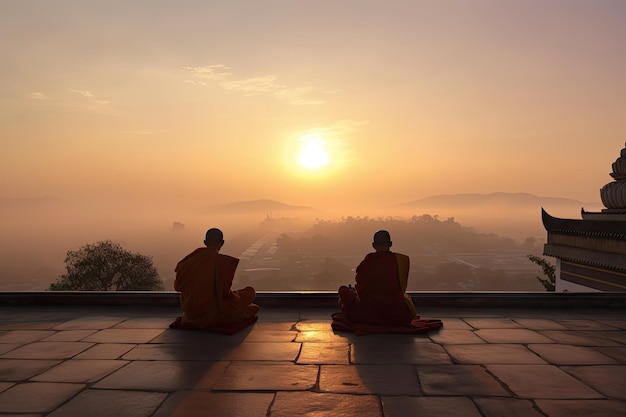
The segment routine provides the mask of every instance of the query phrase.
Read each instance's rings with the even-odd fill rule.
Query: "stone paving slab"
[[[123,355],[138,345],[132,344],[104,343],[93,346],[75,356],[74,359],[119,359]]]
[[[211,389],[217,380],[221,378],[230,362],[194,361],[135,361],[120,369],[93,385],[94,388],[115,389],[148,391],[171,392],[179,390],[202,389]]]
[[[326,330],[308,331],[302,331],[297,334],[295,341],[298,342],[309,342],[328,343],[345,343],[349,342],[348,334],[344,333],[334,333],[328,326]]]
[[[299,334],[294,331],[268,330],[262,330],[252,329],[249,333],[245,335],[244,341],[247,343],[252,343],[257,342],[261,343],[274,342],[293,342]]]
[[[569,329],[574,330],[616,330],[616,327],[597,321],[591,320],[585,320],[578,319],[576,320],[556,320],[562,324]]]
[[[21,346],[21,344],[16,344],[18,343],[14,344],[0,344],[0,355],[15,349]]]
[[[558,343],[582,346],[621,346],[620,342],[607,337],[601,332],[570,331],[542,331],[541,333]]]
[[[382,402],[385,417],[398,417],[417,416],[440,417],[482,417],[476,406],[471,399],[464,397],[383,397]]]
[[[166,397],[166,393],[131,391],[109,390],[94,390],[90,389],[82,392],[49,415],[49,417],[83,416],[96,417],[148,417],[152,415],[159,405],[163,402]]]
[[[517,397],[524,398],[547,399],[578,399],[603,398],[604,396],[560,369],[553,365],[487,365],[487,369],[508,386]]]
[[[483,338],[478,337],[474,331],[468,330],[458,329],[460,330],[453,329],[451,330],[446,328],[446,330],[437,332],[430,335],[430,339],[434,342],[440,344],[476,344],[487,343]]]
[[[271,404],[274,399],[274,393],[217,393],[201,391],[178,391],[168,398],[155,414],[153,417],[205,417],[209,416],[240,417],[266,417]]]
[[[527,329],[480,329],[475,331],[474,334],[487,342],[496,344],[501,343],[513,343],[517,344],[540,343],[554,343],[553,340],[535,331]]]
[[[228,367],[226,371],[213,387],[214,390],[227,391],[288,391],[297,390],[301,391],[310,390],[316,386],[319,369],[319,366],[309,365],[298,365],[287,362],[271,363],[273,362],[234,362]]]
[[[163,329],[168,328],[169,324],[174,320],[170,317],[135,317],[123,321],[113,326],[113,328],[118,329],[152,329],[150,328]]]
[[[300,353],[297,360],[297,364],[349,364],[350,347],[348,343],[303,343]]]
[[[605,337],[609,339],[614,340],[620,343],[621,344],[626,344],[626,332],[619,330],[615,330],[617,331],[603,331],[597,332],[595,333],[599,336]]]
[[[68,359],[93,346],[95,343],[75,342],[35,342],[33,343],[27,344],[1,355],[0,358],[36,359]]]
[[[452,363],[448,354],[440,345],[432,343],[421,343],[417,344],[401,343],[393,343],[393,338],[390,338],[388,344],[356,343],[352,344],[351,358],[353,364],[426,364],[439,363],[439,364]]]
[[[626,347],[596,347],[595,350],[605,355],[610,357],[622,365],[626,365]]]
[[[0,382],[0,392],[2,392],[6,390],[12,386],[16,384],[8,382]]]
[[[56,341],[63,342],[80,341],[85,338],[97,332],[97,330],[69,330],[65,331],[59,331],[40,340],[45,342]]]
[[[484,417],[545,417],[542,413],[536,409],[531,401],[527,400],[511,398],[475,398],[474,400]]]
[[[52,322],[43,320],[41,321],[12,321],[12,317],[8,316],[10,317],[6,317],[4,323],[0,323],[0,331],[13,330],[48,330],[53,328],[65,322],[63,321],[52,321]]]
[[[527,347],[540,356],[549,363],[560,365],[586,365],[615,364],[617,362],[609,357],[589,347],[564,345],[560,344],[553,344],[549,345],[545,344],[532,344]]]
[[[85,316],[70,320],[54,327],[53,329],[58,330],[92,329],[97,330],[106,329],[114,326],[124,321],[124,317],[116,316],[100,316],[95,315],[91,316]]]
[[[417,415],[440,416],[498,417],[625,416],[626,334],[626,311],[591,309],[563,310],[429,308],[422,316],[444,319],[444,328],[426,335],[359,335],[331,330],[330,309],[263,309],[257,323],[232,336],[168,329],[169,323],[180,313],[179,308],[60,306],[0,307],[4,322],[0,326],[0,416],[52,417],[82,416],[111,417],[141,416],[152,417],[209,415],[217,417],[266,416],[352,416],[401,417]]]
[[[526,346],[514,344],[473,344],[471,345],[446,345],[445,348],[455,362],[466,364],[545,364],[546,362],[536,354],[529,350]]]
[[[370,417],[383,417],[379,398],[375,396],[363,395],[354,395],[310,392],[278,392],[274,403],[271,409],[271,417],[307,417],[311,416],[320,417],[345,417],[349,416]]]
[[[522,325],[516,322],[515,320],[507,318],[501,318],[470,318],[465,320],[469,325],[476,329],[499,329],[518,328],[522,328]]]
[[[609,320],[599,319],[601,320],[596,320],[599,322],[621,330],[626,330],[626,320]]]
[[[533,319],[517,318],[513,320],[523,327],[527,329],[534,330],[567,330],[566,326],[554,320],[544,319]]]
[[[297,357],[301,347],[300,343],[280,343],[268,342],[266,343],[242,343],[232,348],[223,358],[227,360],[254,361],[295,361]]]
[[[50,382],[87,383],[98,381],[109,374],[128,364],[128,361],[114,360],[88,360],[70,359],[32,378],[33,381]]]
[[[63,362],[62,361],[31,359],[0,359],[0,380],[5,381],[18,381],[27,380],[38,375]]]
[[[429,365],[417,367],[421,388],[425,395],[443,395],[507,397],[511,395],[503,386],[488,373],[484,367],[476,365]]]
[[[101,330],[83,339],[83,341],[101,343],[147,343],[165,331],[162,329],[129,329],[116,328],[112,329],[107,329]]]
[[[186,345],[190,345],[224,343],[241,343],[247,336],[251,330],[247,329],[232,336],[199,331],[187,331],[176,329],[167,329],[149,341],[152,343],[166,343]]]
[[[0,394],[0,413],[45,413],[50,412],[83,389],[85,385],[76,384],[35,382],[25,382],[27,383],[17,384]]]
[[[468,323],[463,320],[459,318],[446,318],[444,322],[444,328],[446,331],[449,330],[472,330],[472,328]],[[439,332],[435,332],[429,334],[433,335],[431,334],[436,334]]]
[[[421,393],[415,367],[411,365],[376,365],[334,366],[321,366],[319,381],[319,391],[326,392],[361,394],[404,395],[419,396]]]
[[[223,343],[211,345],[201,344],[187,344],[177,343],[175,344],[142,344],[138,345],[127,352],[121,358],[125,360],[146,361],[166,360],[193,361],[214,361],[223,360],[237,345],[233,343]]]
[[[536,400],[537,406],[550,417],[624,417],[625,413],[625,402],[598,400]]]
[[[599,365],[597,366],[564,366],[561,369],[570,374],[597,391],[610,398],[615,399],[626,400],[626,373],[623,366],[609,365]]]
[[[10,331],[4,331],[0,332],[0,343],[15,344],[23,344],[31,342],[40,340],[50,336],[57,333],[53,331],[41,330],[12,330]]]

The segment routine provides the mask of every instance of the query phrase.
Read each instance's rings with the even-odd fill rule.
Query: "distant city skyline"
[[[395,0],[385,2],[354,0],[327,2],[277,0],[265,2],[236,0],[175,3],[163,0],[88,2],[69,0],[43,2],[25,1],[0,3],[0,51],[4,59],[0,71],[0,134],[3,150],[0,157],[0,198],[53,198],[87,200],[114,208],[122,202],[164,209],[266,199],[330,210],[390,206],[442,194],[520,192],[599,203],[599,189],[611,180],[611,166],[625,143],[626,74],[626,2],[611,0],[450,1],[442,2]]]

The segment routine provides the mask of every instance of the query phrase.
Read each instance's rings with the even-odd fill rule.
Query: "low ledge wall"
[[[548,293],[506,292],[410,292],[416,307],[468,308],[626,308],[626,293]],[[14,305],[114,305],[137,306],[179,306],[179,296],[177,292],[0,292],[0,306]],[[258,292],[256,301],[261,307],[282,308],[337,308],[338,295],[334,292]]]

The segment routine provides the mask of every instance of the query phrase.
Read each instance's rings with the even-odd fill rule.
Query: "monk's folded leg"
[[[251,303],[246,306],[247,311],[253,316],[257,315],[260,310],[260,308],[257,304]]]
[[[256,296],[256,292],[253,287],[248,286],[242,289],[236,291],[239,295],[241,302],[243,305],[247,305],[252,304]]]
[[[239,295],[241,303],[253,317],[255,315],[259,312],[260,308],[259,306],[253,303],[256,296],[256,291],[251,287],[249,286],[237,291]]]
[[[340,299],[340,304],[346,305],[350,305],[356,303],[358,299],[358,296],[354,288],[352,287],[341,286],[338,290],[338,292]]]

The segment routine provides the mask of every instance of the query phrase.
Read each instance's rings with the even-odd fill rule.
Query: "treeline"
[[[513,250],[520,249],[521,245],[512,239],[494,234],[479,233],[472,228],[463,226],[451,218],[442,221],[436,216],[425,214],[407,219],[387,218],[347,217],[337,221],[318,220],[311,228],[303,232],[283,233],[277,242],[278,249],[291,250],[295,249],[316,248],[331,250],[333,254],[351,254],[363,252],[363,247],[368,248],[374,232],[383,229],[390,231],[392,239],[395,243],[394,249],[404,253],[417,253],[425,251],[435,251],[448,253],[463,252],[474,252],[496,250]]]
[[[276,240],[276,251],[273,265],[277,268],[255,282],[259,290],[333,290],[354,280],[354,269],[367,253],[373,251],[371,244],[373,234],[378,230],[388,230],[391,234],[394,245],[392,249],[411,256],[411,267],[409,279],[409,291],[438,290],[474,291],[478,290],[541,291],[543,287],[537,282],[536,275],[518,271],[506,271],[503,265],[497,267],[489,266],[471,267],[466,264],[448,259],[448,254],[492,252],[519,252],[530,254],[538,250],[535,239],[529,238],[523,243],[491,233],[479,233],[472,228],[463,226],[452,218],[442,219],[426,214],[403,219],[391,218],[348,217],[335,221],[319,220],[306,231],[282,233]]]

